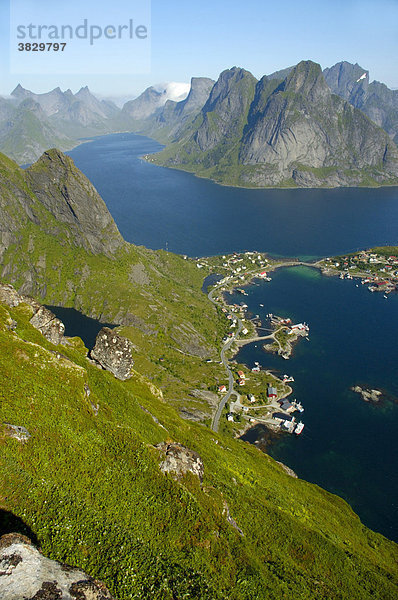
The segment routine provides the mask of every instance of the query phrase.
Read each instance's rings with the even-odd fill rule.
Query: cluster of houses
[[[352,279],[352,271],[370,275],[362,280],[362,284],[369,284],[369,291],[380,291],[389,292],[398,288],[398,257],[395,255],[382,255],[368,251],[362,251],[357,254],[349,256],[345,256],[340,259],[335,259],[329,258],[325,259],[325,268],[340,269],[340,278]]]

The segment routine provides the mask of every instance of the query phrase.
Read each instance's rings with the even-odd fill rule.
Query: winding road
[[[216,432],[218,431],[220,418],[225,405],[233,393],[239,396],[239,395],[234,389],[234,377],[225,354],[232,344],[238,337],[243,328],[243,322],[237,316],[238,326],[235,333],[223,346],[221,352],[221,361],[227,371],[228,377],[228,390],[226,395],[221,399],[216,412],[215,413],[212,420],[211,429]],[[209,292],[208,297],[211,302],[217,306],[219,306],[218,302],[214,300],[213,295],[221,286],[215,287]]]
[[[222,397],[212,420],[211,428],[214,432],[218,432],[221,415],[224,408],[231,395],[235,394],[239,400],[240,395],[234,388],[234,379],[233,374],[229,365],[228,360],[225,356],[226,351],[230,348],[234,341],[237,341],[244,326],[242,321],[235,315],[230,315],[237,319],[239,325],[234,335],[223,345],[220,356],[221,357],[221,361],[227,371],[228,379],[228,390],[225,396]],[[310,263],[299,261],[287,261],[268,266],[268,270],[271,271],[282,267],[295,266],[299,266],[301,265],[315,268],[319,268],[320,261],[316,261],[315,263]],[[224,283],[214,287],[208,294],[208,298],[214,305],[219,306],[221,305],[213,298],[214,293],[226,284]],[[274,338],[275,333],[270,335],[243,341],[244,343],[264,339]],[[254,275],[258,270],[246,273],[246,275]],[[280,348],[280,342],[275,338],[278,343]]]

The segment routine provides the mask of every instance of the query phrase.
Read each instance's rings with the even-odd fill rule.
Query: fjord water
[[[305,267],[279,269],[271,275],[273,281],[247,287],[245,301],[250,311],[266,321],[266,313],[271,313],[292,318],[294,322],[307,322],[310,327],[309,341],[301,339],[289,360],[264,352],[261,342],[255,342],[242,348],[235,359],[252,367],[255,360],[280,376],[286,373],[294,377],[292,397],[302,402],[305,410],[302,414],[297,413],[306,425],[301,436],[285,434],[267,450],[275,458],[287,464],[302,478],[314,482],[346,499],[367,525],[393,539],[398,540],[397,506],[398,502],[398,473],[396,467],[398,448],[398,392],[397,366],[398,362],[398,295],[390,295],[386,301],[381,293],[370,293],[365,286],[357,282],[322,276],[318,270]],[[379,404],[367,403],[357,394],[349,390],[356,385],[384,390],[388,397]],[[242,302],[242,295],[234,294],[231,302]],[[257,434],[261,439],[261,427]]]
[[[122,234],[126,240],[155,249],[167,247],[170,251],[191,256],[199,256],[254,249],[284,256],[316,257],[336,254],[377,245],[395,244],[397,240],[398,212],[398,188],[311,190],[260,190],[224,187],[184,172],[155,166],[140,159],[142,155],[158,151],[163,147],[153,140],[133,134],[115,134],[94,139],[77,147],[69,153],[77,165],[90,179],[104,199]]]
[[[263,317],[269,312],[292,317],[296,321],[307,321],[310,326],[310,341],[301,340],[289,362],[264,352],[259,343],[242,348],[238,359],[251,365],[256,359],[265,367],[293,375],[295,379],[293,396],[303,402],[305,428],[301,437],[285,436],[268,450],[270,454],[292,467],[298,475],[344,497],[354,508],[365,524],[393,539],[398,539],[396,512],[398,501],[398,485],[395,458],[398,448],[398,405],[389,400],[375,406],[367,403],[348,389],[353,385],[360,384],[385,390],[394,398],[398,397],[397,365],[398,295],[384,299],[382,294],[370,294],[364,286],[355,287],[355,282],[323,277],[313,268],[281,269],[273,274],[271,282],[247,288],[249,296],[244,299],[252,312]],[[152,140],[132,134],[118,134],[98,138],[79,146],[69,153],[100,192],[125,239],[154,249],[167,247],[171,251],[192,256],[200,256],[253,249],[266,251],[274,255],[308,257],[331,255],[376,245],[397,244],[398,206],[398,188],[314,190],[251,190],[223,187],[183,172],[154,166],[142,160],[138,156],[160,150],[161,146]]]

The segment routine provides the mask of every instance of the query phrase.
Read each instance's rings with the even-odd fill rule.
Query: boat
[[[291,402],[294,407],[300,412],[304,412],[304,408],[301,403],[302,402],[296,402],[298,401],[294,400]]]
[[[301,434],[304,428],[304,423],[300,421],[297,425],[294,432],[297,435]]]

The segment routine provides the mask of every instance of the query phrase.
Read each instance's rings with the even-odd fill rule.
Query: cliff
[[[270,77],[264,77],[258,82],[246,70],[234,68],[221,74],[200,114],[191,125],[181,132],[179,138],[162,152],[150,159],[159,164],[186,169],[223,183],[260,187],[279,186],[320,187],[398,184],[398,149],[385,132],[348,102],[332,94],[319,65],[310,61],[303,61],[293,68]],[[285,74],[283,81],[277,78]]]

